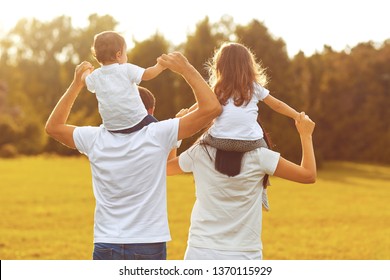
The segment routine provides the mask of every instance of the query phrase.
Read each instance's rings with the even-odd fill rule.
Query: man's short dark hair
[[[155,106],[155,98],[153,94],[146,88],[139,86],[138,87],[138,91],[139,89],[140,96],[145,106],[146,110],[153,109]]]

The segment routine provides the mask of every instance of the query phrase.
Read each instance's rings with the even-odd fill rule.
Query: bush
[[[6,144],[0,147],[0,157],[5,158],[15,158],[18,154],[18,152],[15,146],[11,144]]]
[[[47,141],[47,137],[44,133],[44,129],[42,124],[35,120],[31,120],[23,127],[23,131],[20,134],[20,136],[17,141],[17,148],[21,154],[31,155],[35,155],[40,153],[43,151]]]
[[[1,117],[0,115],[0,145],[4,145],[15,142],[18,140],[19,134],[19,130],[17,126],[11,116],[6,115],[2,115]]]

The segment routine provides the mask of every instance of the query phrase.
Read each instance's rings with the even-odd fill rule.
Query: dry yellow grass
[[[319,178],[315,185],[301,185],[281,180],[273,179],[273,185],[270,189],[269,194],[271,198],[272,211],[264,215],[263,229],[264,255],[266,259],[375,259],[390,259],[390,168],[370,165],[351,163],[327,163],[319,173]]]
[[[264,213],[263,229],[264,259],[390,259],[390,167],[350,163],[327,163],[319,173],[318,182],[313,185],[300,185],[276,178],[271,178],[272,185],[269,190],[271,209],[270,213]],[[91,259],[92,250],[94,198],[92,194],[90,172],[87,158],[34,157],[11,160],[0,160],[0,208],[2,216],[0,220],[0,259]],[[190,214],[194,200],[194,187],[192,175],[168,177],[168,192],[169,220],[171,229],[172,241],[168,243],[168,259],[182,259],[185,250],[188,231]]]

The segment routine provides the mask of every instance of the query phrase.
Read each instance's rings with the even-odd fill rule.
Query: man
[[[146,88],[139,86],[138,85],[138,90],[142,101],[149,115],[153,116],[154,115],[155,105],[156,101],[154,95]]]
[[[130,134],[112,133],[108,131],[103,127],[78,127],[67,124],[67,120],[74,102],[85,84],[81,77],[84,71],[92,69],[92,65],[86,61],[76,67],[74,78],[71,84],[54,109],[46,124],[46,130],[49,135],[58,141],[71,148],[75,148],[87,156],[91,164],[93,188],[96,201],[94,233],[94,259],[166,259],[166,242],[171,239],[168,225],[166,201],[166,163],[168,155],[171,149],[176,147],[177,141],[192,136],[220,114],[222,109],[214,93],[200,75],[181,53],[171,53],[158,58],[159,63],[182,76],[192,88],[197,104],[197,109],[182,117],[152,123],[140,130]]]

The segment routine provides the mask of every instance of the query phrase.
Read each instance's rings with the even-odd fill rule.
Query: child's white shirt
[[[144,68],[128,63],[120,64],[117,63],[109,65],[105,65],[93,71],[86,79],[87,89],[97,96],[99,112],[102,118],[103,124],[107,130],[119,130],[132,127],[140,122],[147,114],[147,112],[140,96],[137,85],[142,81],[142,77],[145,70]]]
[[[234,101],[231,97],[227,102],[227,104],[223,106],[223,110],[220,116],[215,119],[213,125],[210,127],[209,132],[213,137],[225,139],[248,140],[257,140],[263,138],[263,132],[257,121],[258,113],[258,108],[257,104],[269,95],[269,90],[256,83],[254,85],[254,91],[251,101],[246,105],[238,106],[234,105]]]

